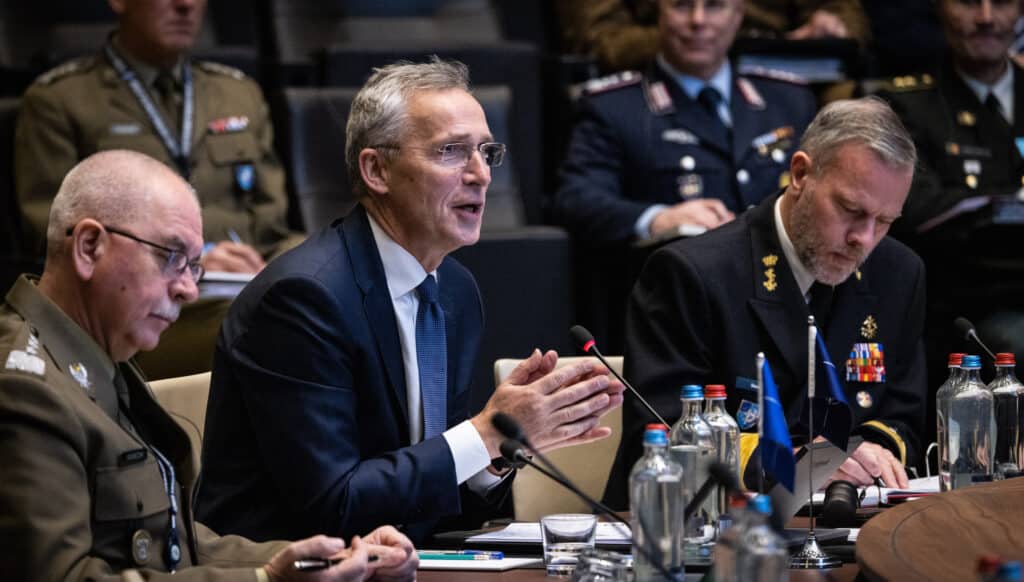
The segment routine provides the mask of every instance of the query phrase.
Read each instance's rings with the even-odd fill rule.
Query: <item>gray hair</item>
[[[345,156],[348,172],[355,194],[360,198],[368,194],[359,169],[359,154],[363,149],[377,145],[394,144],[399,142],[406,127],[408,99],[416,92],[426,90],[439,91],[453,89],[469,90],[469,75],[467,66],[458,61],[443,61],[435,55],[427,63],[415,63],[403,60],[376,69],[354,98],[347,123]],[[381,154],[386,157],[391,153],[391,149],[382,149]]]
[[[47,230],[47,258],[58,256],[64,248],[68,230],[87,217],[112,226],[137,224],[146,218],[144,214],[151,205],[154,197],[161,194],[153,185],[155,180],[179,177],[163,163],[143,154],[126,150],[108,150],[91,155],[80,162],[67,173],[51,205]]]
[[[853,143],[865,146],[889,167],[913,169],[917,162],[917,153],[913,140],[899,118],[884,100],[874,96],[853,100],[842,100],[831,103],[821,109],[803,135],[799,148],[810,155],[815,173],[829,168],[841,146]]]

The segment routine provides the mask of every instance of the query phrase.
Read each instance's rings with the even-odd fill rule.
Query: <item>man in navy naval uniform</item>
[[[742,473],[757,447],[756,353],[764,352],[775,376],[791,431],[796,435],[806,398],[808,315],[815,314],[852,410],[852,431],[865,439],[833,477],[866,485],[879,476],[889,485],[907,486],[904,465],[917,461],[926,396],[922,335],[925,276],[922,261],[905,246],[885,235],[900,213],[911,184],[916,158],[914,143],[892,110],[876,97],[855,101],[838,101],[824,108],[810,125],[790,163],[791,181],[787,188],[717,231],[668,244],[651,255],[629,300],[624,374],[670,423],[680,416],[679,387],[686,384],[725,384],[730,386],[727,407],[744,430],[740,445]],[[630,401],[624,408],[622,442],[605,497],[616,508],[625,507],[628,472],[641,452],[641,435],[650,415]],[[873,360],[846,359],[853,353],[871,353]]]
[[[599,278],[618,282],[619,291],[610,291],[606,300],[611,312],[620,314],[631,280],[625,266],[630,243],[677,231],[682,225],[710,230],[732,220],[736,214],[764,199],[786,182],[787,161],[817,108],[812,93],[795,79],[737,76],[728,59],[728,52],[743,18],[743,0],[680,2],[659,1],[659,53],[656,62],[645,75],[629,72],[591,82],[561,172],[561,184],[553,204],[554,221],[564,225],[583,248],[598,248],[615,271],[626,275]],[[613,315],[609,323],[613,331],[617,325]]]

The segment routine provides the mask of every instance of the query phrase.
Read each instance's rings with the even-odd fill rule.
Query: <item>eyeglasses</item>
[[[486,165],[493,168],[501,166],[507,149],[506,144],[495,142],[486,142],[475,145],[463,142],[454,142],[435,147],[401,146],[397,144],[382,144],[370,146],[376,149],[388,148],[393,149],[409,149],[420,150],[435,153],[439,162],[448,167],[463,167],[467,165],[475,150],[480,152]]]
[[[125,231],[104,225],[101,225],[107,232],[128,238],[132,240],[159,250],[165,255],[166,259],[163,271],[165,275],[172,274],[179,276],[188,270],[194,282],[198,283],[205,271],[198,258],[194,260],[189,260],[185,251],[171,248],[146,240]],[[71,236],[74,228],[68,228],[65,236]]]
[[[728,0],[705,0],[701,3],[705,12],[717,14],[724,11],[732,5]],[[674,0],[669,3],[672,9],[692,13],[698,4],[698,0]]]

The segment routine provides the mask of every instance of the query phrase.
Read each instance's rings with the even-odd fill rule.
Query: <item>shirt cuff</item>
[[[635,223],[634,228],[634,232],[639,240],[651,239],[652,235],[650,231],[650,226],[657,214],[669,206],[662,204],[656,204],[647,208],[640,216]]]
[[[461,485],[490,465],[491,461],[488,451],[481,437],[470,421],[466,420],[443,433],[445,439],[453,457],[457,484]]]

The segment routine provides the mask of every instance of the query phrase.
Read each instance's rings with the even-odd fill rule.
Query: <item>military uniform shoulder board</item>
[[[935,86],[935,80],[933,76],[929,74],[923,74],[919,75],[908,75],[893,77],[882,82],[882,89],[892,92],[906,92],[919,91],[931,89]]]
[[[588,95],[593,95],[606,92],[620,88],[637,84],[642,80],[643,75],[636,71],[625,71],[589,80],[583,83],[583,94]]]
[[[45,363],[40,354],[42,347],[38,338],[32,329],[27,326],[24,332],[19,335],[14,342],[15,346],[22,345],[21,349],[11,349],[3,359],[3,371],[15,371],[41,377],[45,375],[46,367]]]
[[[766,104],[762,96],[751,81],[741,77],[737,79],[737,85],[745,101],[753,108],[757,110],[762,110],[766,108]]]
[[[747,76],[757,77],[799,85],[808,85],[808,80],[804,77],[790,71],[757,66],[759,67],[744,67],[742,71],[742,75]]]
[[[195,65],[207,72],[231,77],[237,80],[243,80],[248,78],[247,75],[240,70],[229,66],[214,62],[206,61],[197,61]]]
[[[87,56],[74,59],[64,63],[40,75],[35,81],[36,84],[48,85],[58,80],[73,74],[90,70],[95,62],[95,57],[91,56]]]

